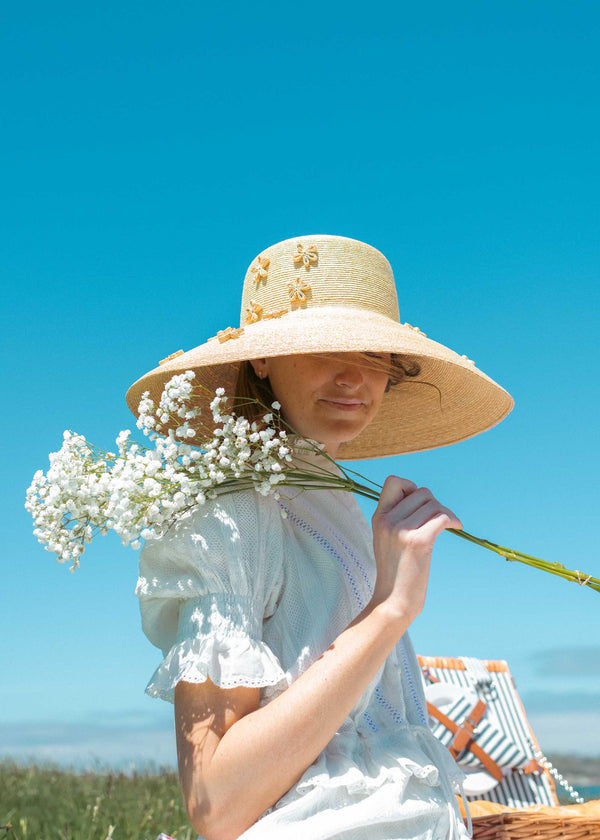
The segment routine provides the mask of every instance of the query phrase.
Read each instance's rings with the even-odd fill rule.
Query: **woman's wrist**
[[[373,616],[372,620],[378,622],[381,627],[381,633],[397,640],[404,634],[418,614],[413,605],[390,597],[380,597],[376,591],[361,616]]]

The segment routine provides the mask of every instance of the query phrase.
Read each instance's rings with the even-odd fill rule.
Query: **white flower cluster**
[[[79,558],[95,534],[114,530],[125,544],[139,549],[141,539],[159,538],[178,519],[188,514],[191,509],[222,492],[252,487],[262,494],[279,496],[277,486],[286,480],[286,464],[292,460],[286,432],[273,427],[273,414],[269,411],[258,424],[225,412],[227,401],[223,389],[218,389],[210,405],[215,429],[199,435],[192,424],[200,416],[200,408],[190,406],[194,399],[193,371],[171,378],[166,386],[157,407],[145,392],[140,403],[138,425],[155,446],[148,447],[133,441],[129,430],[121,431],[116,440],[118,453],[103,452],[87,442],[83,436],[65,432],[63,445],[59,452],[50,454],[50,467],[47,474],[37,471],[27,492],[26,507],[35,520],[34,534],[47,550],[57,554],[59,562],[72,561],[71,571],[80,566]],[[272,407],[277,412],[281,405],[274,403]]]

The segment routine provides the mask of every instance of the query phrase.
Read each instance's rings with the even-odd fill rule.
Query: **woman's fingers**
[[[418,488],[414,483],[407,480],[392,476],[385,481],[377,511],[384,514],[393,514],[393,518],[399,522],[405,519],[407,527],[411,528],[418,527],[434,515],[445,512],[453,523],[447,527],[463,528],[460,521],[450,509],[440,504],[429,489],[424,487]],[[407,522],[417,511],[421,511],[420,516]]]
[[[446,527],[463,528],[458,518],[451,510],[440,503],[427,488],[419,488],[399,502],[394,511],[396,520],[409,528],[419,527],[434,516],[446,515],[453,524]]]
[[[417,489],[417,485],[407,479],[404,479],[397,476],[389,476],[384,483],[377,508],[376,514],[385,514],[392,510],[404,499],[411,494]]]
[[[448,528],[462,529],[462,524],[456,515],[448,508],[440,504],[436,499],[432,498],[421,505],[409,515],[402,519],[399,525],[404,531],[413,531],[417,529],[423,529],[432,522],[433,527],[426,530],[431,531],[439,530],[439,532]]]
[[[410,621],[420,613],[425,601],[431,555],[434,543],[441,532],[447,528],[462,528],[461,522],[451,510],[440,503],[427,488],[418,488],[413,482],[393,476],[385,481],[377,509],[373,518],[373,540],[375,556],[377,563],[377,579],[372,601],[376,604],[386,603]]]
[[[456,515],[436,499],[428,488],[419,488],[412,482],[392,475],[385,482],[374,518],[380,518],[380,527],[389,532],[394,532],[402,539],[414,539],[417,535],[420,542],[432,541],[446,528],[462,529],[462,524]],[[429,527],[425,527],[428,523],[432,523]]]

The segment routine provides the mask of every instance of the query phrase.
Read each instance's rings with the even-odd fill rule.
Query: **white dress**
[[[261,706],[283,691],[328,648],[369,601],[375,576],[371,531],[354,497],[348,492],[312,489],[280,502],[250,490],[223,496],[199,508],[161,540],[147,543],[141,554],[138,587],[143,628],[151,642],[162,649],[165,657],[146,689],[150,695],[172,701],[177,681],[200,683],[208,676],[216,685],[261,687]],[[420,674],[408,635],[403,636],[336,735],[292,789],[241,836],[245,840],[446,840],[468,837],[454,794],[460,792],[463,774],[429,729]]]

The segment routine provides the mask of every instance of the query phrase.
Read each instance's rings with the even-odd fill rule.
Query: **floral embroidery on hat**
[[[251,299],[249,304],[246,308],[246,323],[250,324],[258,321],[261,317],[263,311],[263,307],[256,301]]]
[[[229,340],[239,338],[244,332],[244,328],[235,328],[229,327],[224,330],[218,332],[216,336],[221,344]]]
[[[318,253],[314,244],[307,245],[306,249],[301,243],[297,243],[297,252],[293,257],[293,261],[295,265],[303,264],[306,270],[310,269],[311,265],[316,265],[318,261]]]
[[[310,284],[299,277],[294,280],[289,282],[288,283],[288,290],[291,302],[294,303],[301,303],[306,301],[306,292],[311,290]]]
[[[417,327],[413,326],[408,323],[406,323],[403,325],[413,331],[418,333],[424,337],[427,335],[423,332]]]
[[[251,266],[251,273],[254,275],[253,278],[256,283],[257,287],[260,285],[261,281],[266,281],[270,259],[262,256],[258,256],[254,265]]]
[[[473,360],[469,359],[466,355],[462,355],[461,358],[465,360],[468,363],[472,365],[474,365],[475,364]]]
[[[181,349],[171,354],[165,358],[159,361],[159,365],[162,365],[183,354],[184,351]]]

